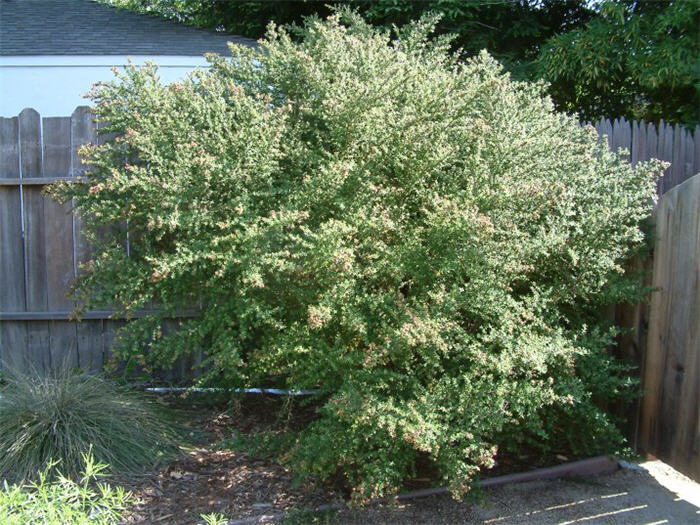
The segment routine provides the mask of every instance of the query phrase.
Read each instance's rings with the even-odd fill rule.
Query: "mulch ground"
[[[134,493],[136,503],[123,522],[128,524],[141,523],[191,524],[204,523],[200,515],[218,513],[230,520],[314,509],[322,505],[343,502],[348,493],[340,482],[320,484],[311,482],[295,483],[292,473],[274,461],[260,458],[242,451],[231,450],[221,443],[237,433],[250,436],[262,430],[293,428],[306,424],[314,415],[313,408],[286,410],[280,397],[248,396],[235,405],[228,403],[201,403],[194,393],[191,398],[159,398],[165,403],[177,409],[193,435],[198,436],[195,445],[182,457],[163,467],[144,474],[112,478],[110,482]],[[498,465],[487,476],[527,470],[576,458],[559,455],[548,460],[537,456],[504,457],[498,458]],[[405,490],[414,490],[439,485],[426,467],[417,478],[406,483]]]
[[[240,406],[189,404],[188,400],[178,402],[189,427],[200,436],[197,444],[183,457],[164,467],[145,474],[111,478],[110,482],[132,492],[137,501],[124,523],[152,523],[185,524],[202,523],[201,514],[219,513],[231,520],[264,514],[276,514],[293,510],[315,508],[323,504],[343,501],[342,492],[329,485],[317,486],[310,482],[295,484],[292,474],[277,463],[220,447],[221,440],[230,438],[236,430],[246,434],[287,423],[279,421],[280,400],[257,396],[249,398]]]

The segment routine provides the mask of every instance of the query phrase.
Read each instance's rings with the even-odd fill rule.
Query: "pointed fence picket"
[[[663,120],[657,125],[643,121],[636,121],[630,122],[624,119],[611,120],[599,120],[593,124],[600,136],[606,136],[609,147],[615,151],[623,149],[628,152],[632,164],[653,158],[666,161],[671,163],[658,183],[658,192],[660,196],[692,176],[700,172],[700,126],[696,126],[693,133],[682,126],[666,124]]]

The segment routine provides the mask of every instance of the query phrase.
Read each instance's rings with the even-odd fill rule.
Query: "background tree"
[[[600,13],[584,26],[553,37],[541,51],[537,65],[537,74],[551,84],[550,93],[559,108],[571,112],[577,112],[585,119],[625,117],[629,119],[664,120],[694,125],[700,120],[700,3],[696,0],[640,1],[608,1],[601,5]]]
[[[304,17],[315,14],[321,17],[329,16],[332,10],[329,4],[349,4],[364,16],[366,20],[376,25],[389,28],[393,25],[402,25],[432,12],[441,14],[441,18],[436,27],[437,34],[454,34],[453,46],[464,49],[468,55],[475,55],[484,48],[509,68],[522,76],[529,72],[541,45],[556,33],[585,23],[595,14],[585,1],[577,0],[355,0],[336,2],[325,0],[270,1],[212,0],[106,0],[115,5],[143,12],[149,12],[199,26],[217,29],[254,38],[262,37],[270,20],[278,24],[302,23]]]
[[[363,3],[367,21],[389,28],[393,24],[404,24],[432,12],[439,13],[441,18],[436,28],[437,34],[454,34],[453,47],[463,49],[468,56],[476,56],[482,49],[486,49],[517,77],[529,77],[533,74],[532,65],[542,44],[556,33],[583,24],[595,14],[582,0],[437,0],[418,2],[407,0],[379,0]]]
[[[351,4],[371,23],[385,27],[404,24],[429,12],[439,12],[442,17],[436,28],[438,34],[454,34],[453,47],[461,47],[469,56],[487,48],[516,78],[543,79],[551,84],[549,92],[559,109],[578,113],[585,119],[626,117],[657,121],[661,119],[693,125],[699,120],[700,102],[698,57],[700,53],[700,3],[695,0],[659,0],[655,1],[619,0],[601,3],[589,0],[355,0],[341,3]],[[301,23],[304,17],[316,14],[323,18],[331,13],[328,0],[269,1],[213,0],[103,0],[115,5],[143,12],[149,12],[199,26],[213,28],[254,38],[261,38],[270,20],[280,24]]]

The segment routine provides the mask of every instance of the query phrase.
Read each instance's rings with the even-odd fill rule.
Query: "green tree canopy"
[[[276,0],[232,1],[189,0],[106,0],[115,5],[143,12],[149,12],[199,26],[219,29],[235,34],[256,38],[262,37],[271,20],[278,24],[301,24],[306,16],[316,15],[322,17],[330,15],[332,11],[330,4],[350,5],[372,23],[386,28],[403,25],[428,13],[440,13],[436,28],[436,34],[453,34],[453,47],[463,48],[468,55],[475,55],[485,48],[510,69],[524,75],[528,73],[541,45],[556,33],[583,24],[594,15],[594,11],[583,0],[352,0],[337,2],[317,0],[280,1]]]
[[[661,119],[693,125],[700,120],[700,79],[698,58],[700,54],[700,3],[696,0],[610,0],[601,3],[589,0],[354,0],[340,3],[353,5],[371,23],[388,28],[406,23],[430,12],[440,13],[441,18],[436,27],[437,34],[454,34],[452,45],[473,56],[485,48],[518,78],[543,79],[552,84],[549,90],[559,109],[578,113],[585,119],[626,117],[630,119],[643,118],[653,121]],[[222,1],[200,0],[102,0],[119,6],[143,12],[149,12],[204,27],[214,28],[255,38],[262,37],[270,20],[279,24],[302,23],[303,18],[310,15],[327,16],[331,11],[328,0],[277,1],[273,0],[234,0]]]
[[[538,62],[538,74],[551,84],[550,92],[560,109],[577,112],[585,119],[625,117],[629,119],[665,120],[693,125],[700,121],[700,2],[695,0],[609,1],[602,4],[599,14],[584,26],[553,37],[542,50]]]

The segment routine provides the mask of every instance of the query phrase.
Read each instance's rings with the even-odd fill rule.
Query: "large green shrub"
[[[625,369],[605,351],[614,333],[601,314],[606,305],[639,298],[640,289],[620,265],[644,242],[640,224],[651,212],[658,162],[641,163],[634,168],[599,142],[593,129],[579,127],[575,118],[554,112],[540,85],[513,82],[487,53],[466,62],[448,52],[445,42],[428,40],[432,25],[427,20],[402,29],[396,41],[346,12],[325,21],[309,21],[298,44],[274,27],[257,50],[232,46],[232,59],[212,58],[212,68],[175,85],[160,86],[154,67],[128,70],[94,92],[98,114],[120,138],[85,152],[94,169],[86,183],[58,187],[57,195],[74,200],[88,226],[95,253],[76,292],[88,307],[115,300],[128,312],[157,303],[168,313],[197,305],[200,313],[173,335],[162,336],[160,313],[133,322],[122,332],[122,355],[143,356],[164,364],[200,346],[207,350],[210,375],[233,385],[275,384],[318,389],[319,417],[300,433],[286,457],[301,472],[326,477],[341,471],[353,486],[356,501],[394,491],[420,460],[429,459],[457,495],[464,491],[481,466],[490,466],[499,447],[552,446],[570,436],[569,445],[582,452],[611,451],[621,438],[595,401],[611,401],[626,393]],[[127,221],[130,253],[123,249]]]

